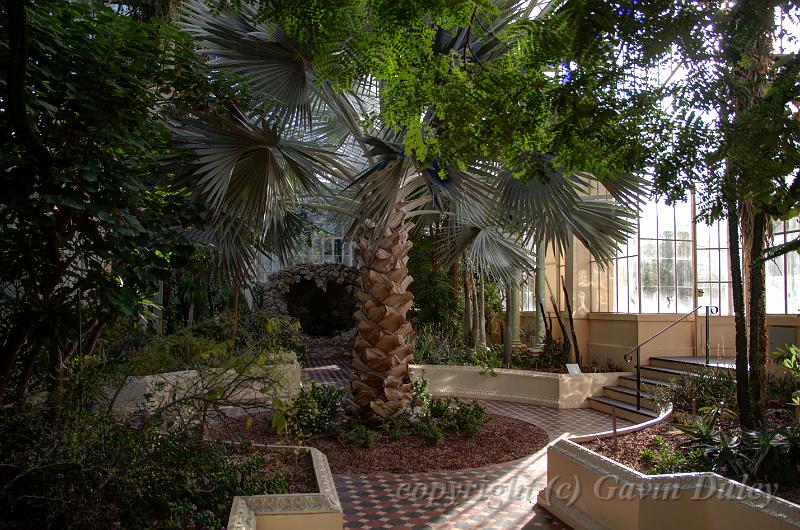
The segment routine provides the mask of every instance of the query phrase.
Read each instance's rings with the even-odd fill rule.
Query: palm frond
[[[242,3],[238,14],[224,8],[217,14],[202,0],[187,0],[182,6],[178,24],[200,44],[202,52],[212,58],[211,65],[245,76],[257,96],[277,101],[286,106],[291,123],[309,129],[311,122],[311,93],[313,89],[313,75],[310,66],[310,51],[307,47],[293,41],[276,25],[267,26],[256,22],[257,15],[254,9],[246,3]]]
[[[274,127],[263,120],[256,121],[234,108],[231,114],[222,116],[211,114],[199,117],[182,124],[170,124],[178,146],[191,155],[190,164],[195,168],[187,184],[190,189],[204,197],[212,210],[219,213],[234,210],[243,218],[257,224],[271,217],[273,208],[280,203],[288,203],[294,200],[298,192],[312,193],[320,187],[321,182],[341,180],[340,174],[349,167],[335,152],[298,140],[282,138]]]

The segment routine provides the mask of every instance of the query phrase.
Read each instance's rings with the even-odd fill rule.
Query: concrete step
[[[684,360],[672,357],[668,358],[656,357],[649,358],[650,365],[655,366],[680,370],[697,373],[706,371],[708,369],[704,362],[704,358],[692,357],[688,357]],[[722,369],[735,370],[735,365],[723,365],[712,357],[711,362],[711,369]],[[700,358],[701,362],[693,362]]]
[[[669,386],[669,382],[661,379],[655,379],[642,375],[642,391],[646,391],[650,387],[654,386],[663,387]],[[636,377],[635,374],[630,376],[620,376],[618,380],[619,385],[622,386],[634,389],[636,388]]]
[[[695,372],[680,369],[676,369],[649,365],[642,365],[641,370],[642,376],[669,382],[675,380],[678,376],[687,375],[694,375]]]
[[[598,396],[598,397],[588,397],[590,407],[597,410],[610,414],[614,408],[618,417],[639,423],[658,417],[658,413],[656,410],[644,407],[637,410],[636,406],[626,402],[606,397]]]
[[[614,386],[608,386],[604,387],[604,397],[607,397],[635,405],[636,401],[636,389],[617,385]],[[651,394],[642,390],[640,405],[655,410],[656,406]]]

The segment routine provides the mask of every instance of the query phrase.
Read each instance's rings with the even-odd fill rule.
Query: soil
[[[289,487],[290,493],[315,493],[319,492],[311,456],[308,452],[297,454],[292,451],[269,450],[270,457],[267,464],[268,471],[272,473],[282,473],[288,476]]]
[[[618,437],[616,451],[612,439],[603,439],[586,442],[580,445],[647,475],[649,466],[640,456],[642,449],[649,448],[655,448],[657,444],[652,440],[656,436],[661,436],[665,444],[672,449],[676,449],[687,437],[677,429],[675,421],[669,421],[644,430]],[[784,487],[779,487],[773,494],[793,503],[800,504],[800,486]]]
[[[525,457],[545,447],[549,441],[547,433],[537,426],[505,416],[489,415],[489,420],[473,438],[448,433],[438,445],[431,446],[418,434],[407,434],[394,441],[383,432],[376,431],[375,445],[371,448],[355,447],[347,444],[342,437],[326,434],[314,435],[304,443],[325,453],[333,473],[362,474],[393,473],[416,473],[474,468],[505,462]],[[281,445],[287,444],[286,439],[272,431],[270,414],[266,413],[253,417],[252,422],[245,418],[231,420],[216,425],[210,435],[217,439]]]

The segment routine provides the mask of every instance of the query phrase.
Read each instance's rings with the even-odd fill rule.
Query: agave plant
[[[470,268],[511,286],[522,271],[533,270],[532,244],[565,248],[574,236],[586,245],[598,260],[613,258],[618,244],[626,240],[632,227],[630,221],[641,182],[628,174],[600,180],[617,201],[606,201],[589,196],[589,186],[598,179],[590,174],[569,174],[557,168],[550,155],[534,151],[519,153],[517,167],[468,153],[459,162],[444,165],[438,160],[420,160],[406,145],[406,132],[367,118],[366,110],[380,108],[381,81],[365,75],[351,91],[337,91],[316,72],[312,45],[294,42],[276,24],[261,21],[255,9],[243,3],[239,12],[212,12],[202,0],[187,0],[180,21],[216,66],[248,78],[258,104],[252,109],[218,109],[187,124],[173,125],[181,146],[194,158],[193,187],[207,202],[212,211],[237,213],[220,216],[221,225],[233,231],[238,224],[262,227],[282,249],[280,231],[268,231],[299,203],[327,208],[349,217],[348,233],[356,240],[362,281],[357,296],[360,306],[355,315],[359,331],[352,364],[350,409],[373,421],[408,415],[412,399],[408,367],[413,358],[413,329],[406,316],[413,303],[408,268],[411,229],[437,221],[446,225],[439,247],[444,262],[453,262],[464,255]],[[437,29],[432,45],[434,54],[463,54],[464,59],[482,65],[501,57],[510,47],[496,36],[507,25],[529,16],[531,3],[497,0],[497,9],[464,28]],[[423,119],[426,129],[435,136],[438,120],[432,110]]]

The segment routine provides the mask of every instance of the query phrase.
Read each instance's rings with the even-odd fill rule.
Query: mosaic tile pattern
[[[305,367],[302,372],[315,382],[327,384],[333,384],[342,388],[347,388],[349,385],[350,359],[327,359],[311,358],[304,362]]]
[[[479,468],[455,471],[399,475],[392,474],[372,475],[335,475],[334,479],[343,508],[346,529],[439,530],[563,529],[568,527],[535,503],[539,493],[546,485],[546,448],[534,454],[515,461]],[[482,401],[490,413],[508,416],[540,426],[554,439],[563,434],[587,434],[611,429],[611,416],[592,409],[556,409],[527,404],[495,401]],[[347,387],[350,361],[344,359],[311,359],[304,371],[313,381]],[[626,420],[618,419],[618,428],[630,425]]]

